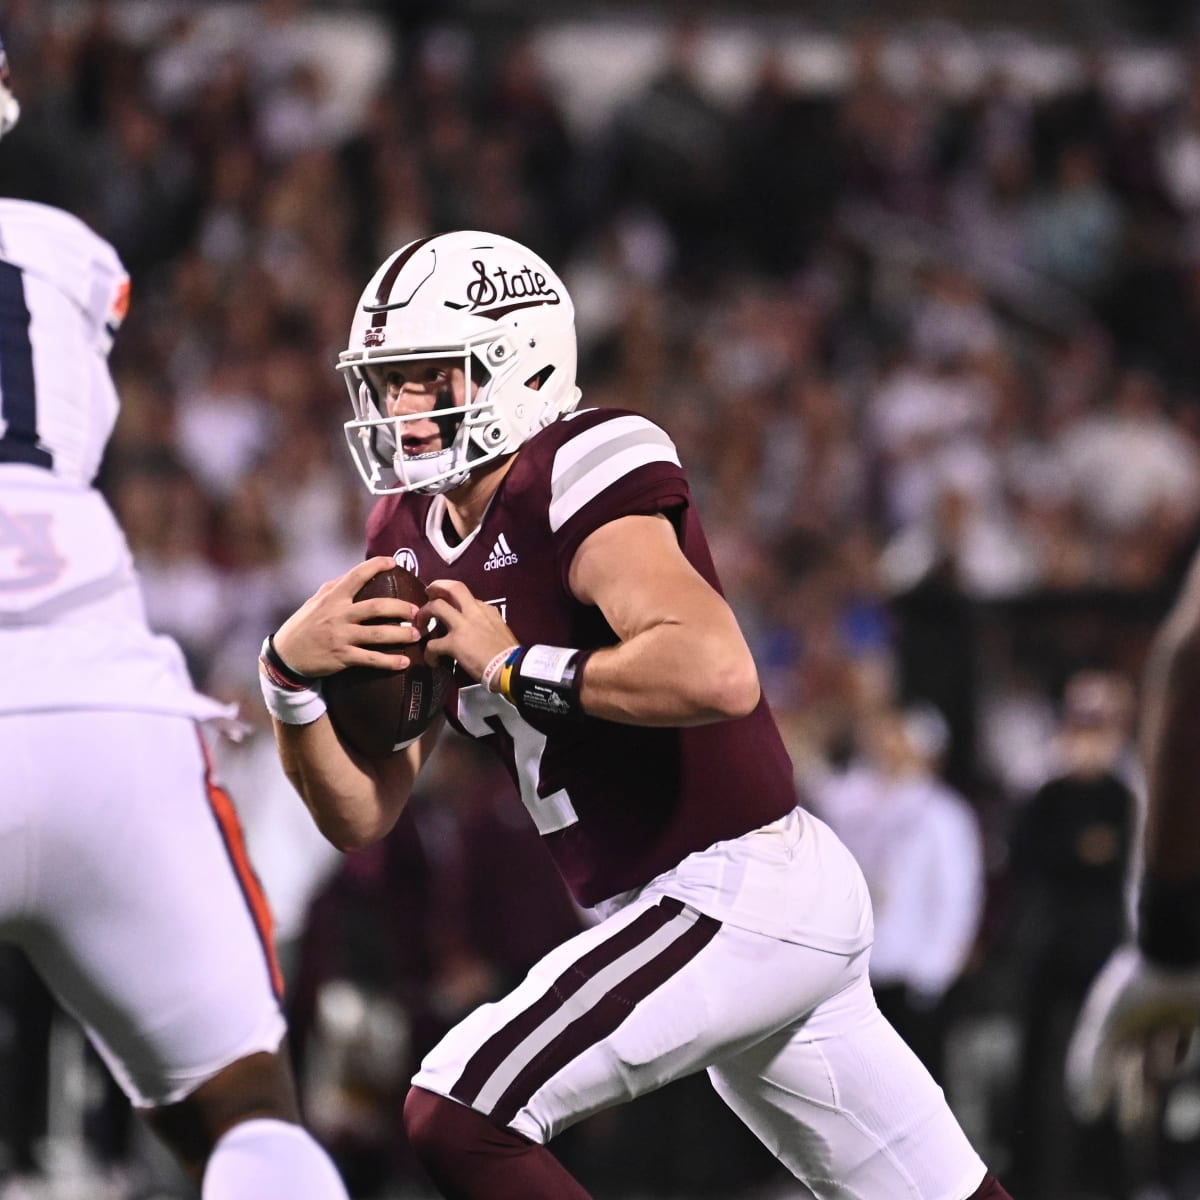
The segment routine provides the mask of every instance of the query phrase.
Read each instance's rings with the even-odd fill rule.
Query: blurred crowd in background
[[[129,534],[155,627],[178,638],[203,689],[243,701],[244,736],[214,746],[274,906],[288,973],[297,1065],[312,1122],[360,1197],[423,1195],[400,1130],[399,1107],[415,1059],[466,1010],[502,990],[581,922],[502,779],[449,737],[409,814],[383,844],[344,859],[322,844],[279,771],[256,691],[257,645],[301,600],[361,557],[368,498],[343,447],[349,403],[334,369],[359,291],[379,261],[407,240],[452,228],[481,228],[524,241],[559,267],[577,303],[584,404],[628,407],[661,422],[678,443],[726,585],[785,733],[807,801],[840,831],[868,872],[880,930],[872,967],[882,1006],[939,1077],[969,1133],[1020,1200],[1200,1195],[1200,1088],[1185,1076],[1148,1135],[1076,1128],[1061,1102],[1060,1056],[1086,985],[1126,927],[1125,887],[1137,824],[1136,687],[1148,640],[1195,546],[1200,518],[1200,57],[1189,46],[1079,39],[1041,48],[952,26],[861,25],[819,34],[790,25],[593,17],[593,27],[447,17],[437,5],[176,4],[8,0],[3,31],[25,117],[0,152],[0,190],[74,210],[117,246],[134,279],[132,310],[112,358],[124,409],[100,481]],[[82,1146],[87,1196],[186,1195],[134,1133],[83,1048],[71,1044],[18,962],[0,968],[0,1066],[20,1087],[0,1087],[0,1196],[30,1196]],[[601,1197],[795,1196],[781,1172],[696,1079],[573,1130],[557,1146]],[[619,62],[640,66],[600,103],[587,89]],[[587,40],[625,57],[580,67]]]

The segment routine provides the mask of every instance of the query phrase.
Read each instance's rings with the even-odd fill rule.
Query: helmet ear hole
[[[539,391],[554,372],[555,368],[553,364],[547,364],[534,374],[525,380],[524,386],[534,391]]]

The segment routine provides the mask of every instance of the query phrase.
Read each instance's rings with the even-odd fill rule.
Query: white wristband
[[[259,679],[264,702],[270,714],[282,723],[292,725],[306,725],[315,721],[326,712],[326,705],[321,693],[319,680],[314,680],[306,687],[285,686],[278,681],[265,658],[259,657]]]
[[[493,686],[493,681],[497,680],[506,660],[513,650],[518,648],[518,644],[514,644],[496,655],[487,665],[482,672],[480,682],[490,692],[499,692],[499,685]]]

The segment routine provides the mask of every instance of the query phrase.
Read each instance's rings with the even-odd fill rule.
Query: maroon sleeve
[[[590,410],[560,424],[562,436],[544,448],[550,461],[545,466],[549,489],[548,508],[551,539],[565,589],[572,559],[582,541],[600,526],[622,517],[666,512],[690,505],[690,491],[676,449],[666,432],[643,416],[623,410]]]

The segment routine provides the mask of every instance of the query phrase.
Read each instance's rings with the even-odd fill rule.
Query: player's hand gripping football
[[[310,676],[327,676],[348,666],[370,666],[396,671],[407,669],[410,660],[403,654],[389,653],[383,647],[418,642],[421,633],[414,621],[417,605],[402,600],[382,597],[357,602],[353,599],[361,587],[378,573],[396,567],[391,557],[375,556],[358,564],[337,579],[325,583],[285,621],[273,638],[277,652],[291,668]],[[406,624],[367,624],[381,618]]]
[[[1069,1046],[1066,1067],[1067,1095],[1078,1118],[1088,1121],[1096,1119],[1113,1103],[1121,1129],[1133,1130],[1155,1116],[1159,1090],[1180,1067],[1200,1021],[1200,969],[1172,970],[1150,964],[1136,947],[1129,944],[1116,950],[1092,985]]]
[[[424,628],[431,619],[437,623],[434,633],[426,645],[426,655],[432,659],[455,660],[460,668],[477,681],[488,663],[499,653],[517,644],[519,640],[507,625],[497,606],[476,599],[465,584],[452,580],[436,580],[428,585],[429,601],[418,613],[418,621]]]

